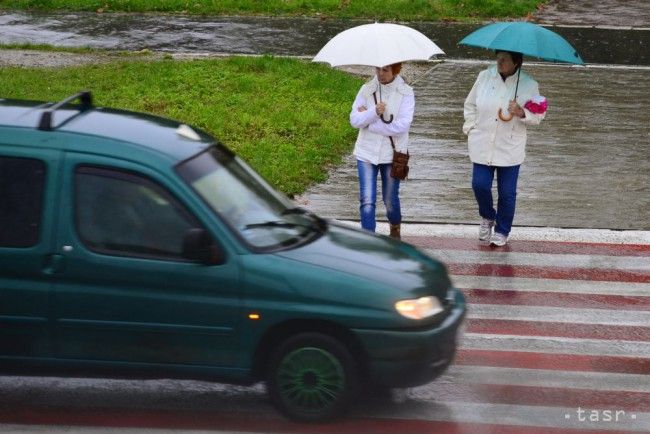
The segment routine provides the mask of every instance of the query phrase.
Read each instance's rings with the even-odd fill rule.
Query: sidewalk
[[[626,230],[650,230],[650,137],[647,133],[650,113],[636,105],[650,93],[650,68],[623,69],[616,67],[578,68],[525,61],[525,68],[540,84],[540,91],[549,100],[549,109],[545,119],[540,125],[528,128],[526,158],[520,170],[514,227],[594,228]],[[467,138],[462,132],[463,102],[478,73],[486,67],[487,62],[449,60],[441,65],[425,78],[415,83],[416,109],[409,136],[410,166],[409,178],[399,186],[403,223],[476,224],[480,220],[471,186],[471,163],[467,154]],[[358,220],[358,178],[354,156],[349,153],[323,183],[310,187],[296,202],[323,216],[344,220]],[[377,218],[385,222],[385,209],[378,194]]]
[[[584,68],[575,68],[537,64],[527,59],[524,67],[540,82],[540,89],[550,102],[549,114],[541,126],[529,129],[528,154],[521,173],[514,236],[521,227],[596,228],[650,230],[650,137],[647,133],[650,113],[641,106],[650,91],[650,68],[606,65]],[[412,129],[411,178],[401,186],[403,221],[408,223],[455,224],[474,225],[478,219],[469,181],[471,168],[466,153],[466,139],[459,130],[462,123],[462,103],[479,70],[485,67],[485,63],[451,59],[416,85],[416,117]],[[539,22],[564,25],[569,24],[601,35],[600,27],[650,28],[650,2],[643,0],[585,0],[580,2],[557,0],[550,2],[532,17]],[[297,202],[326,217],[348,220],[358,219],[356,168],[352,157],[348,156],[326,182],[312,187]],[[0,50],[0,65],[48,66],[55,67],[110,60],[108,55],[47,52],[39,53],[15,50]],[[212,22],[206,22],[199,39],[214,34],[237,37]],[[192,45],[179,42],[177,46],[190,51],[172,54],[175,59],[191,54]],[[598,51],[619,51],[612,41],[601,41],[603,48]],[[284,30],[268,25],[276,42]],[[93,16],[105,25],[115,16]],[[141,38],[150,40],[151,33],[138,27]],[[125,14],[134,21],[152,18]],[[447,44],[451,49],[457,42],[458,34]],[[168,39],[175,40],[170,33],[157,31]],[[111,33],[102,37],[111,40],[120,36]],[[650,34],[647,30],[636,30],[633,34]],[[384,218],[380,204],[377,215],[380,220]],[[243,36],[239,39],[252,39],[254,35]],[[160,52],[146,58],[159,58]]]

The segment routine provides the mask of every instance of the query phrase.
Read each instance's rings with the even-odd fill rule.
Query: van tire
[[[281,413],[291,419],[308,422],[326,421],[342,416],[347,410],[357,392],[358,384],[358,374],[355,360],[344,345],[330,336],[319,333],[302,333],[289,338],[276,349],[271,358],[267,373],[267,389],[271,402]]]

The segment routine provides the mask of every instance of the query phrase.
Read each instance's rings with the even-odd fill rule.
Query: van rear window
[[[35,159],[0,156],[0,247],[30,247],[36,245],[39,240],[43,202],[43,195],[46,169],[43,161]]]

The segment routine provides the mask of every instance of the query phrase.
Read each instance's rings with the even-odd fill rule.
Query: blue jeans
[[[359,193],[361,225],[363,229],[374,232],[376,228],[376,216],[375,218],[376,207],[377,175],[380,174],[382,182],[382,198],[385,205],[388,221],[392,224],[399,224],[401,221],[401,211],[399,197],[399,190],[400,180],[390,177],[391,163],[375,165],[370,163],[357,160],[360,194]]]
[[[507,236],[510,233],[515,212],[517,183],[519,170],[520,166],[498,167],[473,163],[472,187],[479,207],[479,212],[480,216],[487,219],[496,221],[495,231]],[[498,199],[496,211],[493,206],[492,186],[495,169],[497,173],[497,185]]]

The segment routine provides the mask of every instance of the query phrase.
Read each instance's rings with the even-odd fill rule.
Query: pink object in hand
[[[524,108],[531,112],[535,114],[542,114],[546,112],[548,105],[546,98],[542,96],[535,96],[524,104]]]

